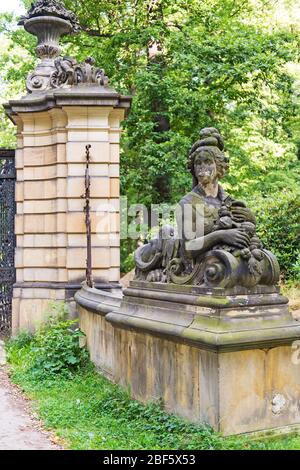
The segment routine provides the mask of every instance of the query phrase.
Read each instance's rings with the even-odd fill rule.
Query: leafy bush
[[[121,254],[120,252],[121,258],[121,272],[123,273],[127,273],[133,269],[134,269],[135,265],[134,258],[134,252],[137,248],[137,244],[136,240],[126,239],[128,240],[121,240],[121,248],[120,246]]]
[[[50,318],[46,324],[39,330],[36,336],[32,350],[33,355],[32,368],[39,374],[46,373],[51,375],[56,374],[69,374],[79,369],[87,361],[87,351],[80,347],[80,340],[85,334],[78,328],[73,328],[78,321],[74,320],[57,321],[55,318]]]
[[[295,263],[294,262],[291,269],[291,273],[294,281],[296,281],[296,283],[300,283],[300,250],[298,250],[298,254]]]
[[[23,367],[32,373],[33,376],[40,378],[58,375],[70,376],[80,368],[86,364],[88,359],[88,354],[86,350],[80,346],[80,340],[85,334],[76,326],[77,320],[70,320],[58,318],[51,316],[46,323],[39,328],[35,334],[26,333],[22,332],[15,338],[7,342],[6,346],[8,361],[12,363],[23,363]]]
[[[283,192],[267,197],[255,198],[252,202],[252,206],[257,218],[257,229],[258,233],[266,247],[276,255],[278,259],[282,273],[285,279],[299,278],[300,268],[300,254],[299,250],[300,234],[300,202],[299,193],[295,192]]]
[[[25,331],[21,331],[17,336],[9,340],[6,344],[6,353],[8,362],[20,365],[19,364],[24,362],[24,356],[27,356],[29,354],[30,348],[34,340],[34,336],[33,333]]]

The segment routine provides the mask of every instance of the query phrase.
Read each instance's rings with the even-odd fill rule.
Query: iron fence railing
[[[16,179],[14,150],[10,150],[0,149],[0,334],[10,333],[11,327],[13,285],[15,281],[15,269],[14,265],[15,243],[14,218],[16,210],[15,197],[15,177]]]

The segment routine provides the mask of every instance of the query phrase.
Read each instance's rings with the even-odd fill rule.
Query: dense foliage
[[[273,198],[256,197],[255,201],[253,201],[253,207],[259,221],[258,232],[266,247],[271,247],[278,259],[281,269],[290,274],[290,278],[300,283],[300,241],[299,237],[300,229],[299,217],[300,209],[300,199],[291,192],[284,192],[279,194],[279,197]]]
[[[261,217],[261,231],[270,248],[278,253],[278,238],[286,236],[280,231],[290,219],[281,216],[287,197],[295,209],[299,194],[297,179],[299,175],[300,140],[299,97],[296,90],[300,80],[299,51],[299,0],[137,0],[100,2],[96,0],[65,0],[66,6],[76,11],[85,31],[81,35],[65,39],[64,52],[81,60],[90,54],[104,67],[112,85],[119,90],[134,97],[131,113],[124,125],[121,177],[122,191],[133,202],[146,203],[175,202],[190,188],[191,180],[186,170],[187,151],[197,137],[199,129],[205,126],[216,126],[223,133],[230,158],[230,174],[224,179],[224,187],[236,196],[252,200],[254,208],[258,204]],[[10,96],[21,88],[27,70],[32,69],[33,38],[21,30],[13,27],[15,19],[5,14],[1,21],[1,30],[9,42],[0,54],[1,80],[13,84],[6,90]],[[293,214],[293,227],[288,238],[280,243],[282,267],[289,277],[291,265],[297,262],[295,246],[299,231]],[[134,242],[123,242],[123,267],[128,270],[131,265],[130,253],[134,248]],[[1,142],[14,144],[11,135],[1,121],[0,135],[4,136]],[[272,210],[264,215],[262,199],[266,207],[273,206]],[[270,229],[276,226],[274,238]]]
[[[91,364],[85,360],[75,369],[70,369],[60,346],[64,343],[69,351],[70,337],[69,327],[65,321],[52,319],[50,324],[35,335],[22,333],[7,343],[7,348],[11,378],[33,400],[31,403],[39,417],[48,429],[54,430],[66,448],[81,450],[100,449],[124,449],[129,450],[142,449],[183,450],[210,449],[300,449],[299,437],[295,437],[257,441],[240,436],[225,438],[206,426],[189,423],[176,416],[167,414],[160,402],[144,405],[130,398],[128,392],[113,384],[96,372]],[[40,350],[41,358],[40,362],[32,361],[36,344],[42,344],[47,347]],[[78,337],[72,336],[72,354],[77,355],[79,346]],[[45,367],[47,363],[58,360],[65,365],[59,368]],[[45,362],[41,370],[41,361]],[[51,351],[47,346],[51,344]]]
[[[87,352],[84,348],[80,347],[80,338],[85,337],[76,325],[77,322],[73,320],[63,319],[58,320],[57,316],[50,316],[46,323],[39,328],[35,335],[27,332],[21,332],[17,337],[10,340],[6,345],[8,360],[17,364],[22,363],[26,370],[31,376],[41,380],[44,376],[53,377],[59,375],[69,377],[87,362],[88,356]]]

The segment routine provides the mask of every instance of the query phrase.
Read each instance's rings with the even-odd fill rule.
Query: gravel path
[[[0,450],[59,450],[62,448],[55,443],[55,438],[43,429],[41,423],[32,415],[29,404],[24,398],[18,389],[10,381],[6,372],[5,363],[5,359],[2,345],[0,340]]]

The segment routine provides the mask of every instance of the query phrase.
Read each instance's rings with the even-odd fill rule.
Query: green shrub
[[[291,270],[292,277],[293,279],[296,283],[300,283],[300,250],[298,250],[298,253],[296,261],[293,264]]]
[[[24,362],[24,356],[29,355],[30,348],[34,340],[34,336],[33,333],[25,331],[21,331],[17,336],[7,341],[5,345],[6,353],[8,362],[10,362],[18,365]]]
[[[15,350],[20,350],[30,345],[34,339],[34,334],[31,332],[23,330],[25,331],[19,331],[18,335],[10,339],[7,343],[7,347],[10,351]]]
[[[22,362],[23,367],[27,370],[34,376],[40,378],[59,375],[69,376],[76,372],[88,362],[88,352],[80,346],[80,339],[85,335],[76,325],[78,320],[69,320],[50,316],[45,324],[40,327],[34,335],[30,333],[22,332],[15,338],[6,343],[7,358],[10,363],[18,364]]]
[[[126,240],[121,240],[121,249],[120,247],[121,253],[121,272],[123,273],[127,273],[133,269],[134,269],[135,265],[134,258],[134,251],[136,250],[137,246],[137,241],[135,240],[128,239]]]
[[[257,217],[257,231],[266,248],[273,252],[277,256],[283,277],[287,280],[299,278],[300,260],[299,261],[300,223],[300,202],[299,193],[290,191],[278,193],[267,197],[257,197],[251,201],[251,205]]]
[[[71,320],[57,321],[57,319],[51,317],[46,324],[42,326],[36,335],[32,350],[33,355],[32,368],[38,375],[46,373],[49,375],[62,374],[69,374],[77,370],[84,365],[87,360],[88,355],[86,350],[80,347],[80,340],[85,334],[78,328],[74,328],[77,322],[76,320]]]

